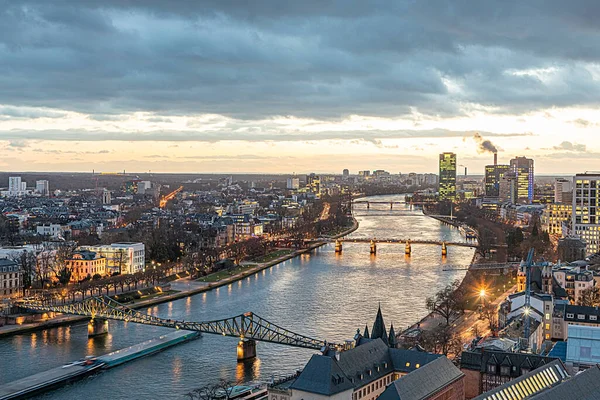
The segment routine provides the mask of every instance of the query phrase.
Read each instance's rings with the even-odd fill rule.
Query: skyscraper
[[[572,215],[573,233],[578,236],[586,242],[588,254],[593,254],[600,251],[600,215],[598,208],[600,197],[600,175],[586,174],[577,174],[573,179],[573,200]]]
[[[496,197],[500,196],[500,181],[509,170],[510,172],[510,165],[487,165],[485,168],[485,195],[488,197]]]
[[[49,196],[49,184],[48,180],[39,180],[37,181],[36,182],[36,192],[43,196]]]
[[[510,169],[515,174],[517,186],[516,190],[517,200],[518,203],[522,203],[531,204],[533,200],[534,190],[534,161],[525,157],[517,157],[510,161]]]
[[[457,159],[455,153],[446,152],[439,155],[439,196],[440,200],[445,200],[454,201],[456,197],[456,175]]]

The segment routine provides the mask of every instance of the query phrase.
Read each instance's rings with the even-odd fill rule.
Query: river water
[[[379,244],[377,256],[370,256],[367,243],[345,243],[342,254],[336,254],[331,244],[263,271],[227,286],[187,298],[151,307],[148,311],[157,316],[194,321],[218,319],[251,311],[276,324],[298,333],[335,342],[341,342],[354,336],[357,328],[363,328],[367,322],[370,330],[380,302],[387,328],[392,322],[397,332],[426,315],[425,299],[454,279],[462,279],[466,271],[442,271],[442,264],[469,264],[473,255],[473,249],[450,246],[448,256],[442,260],[439,246],[412,245],[412,257],[405,257],[403,244]],[[273,376],[289,374],[302,367],[315,351],[259,342],[257,346],[258,358],[242,364],[236,361],[236,339],[208,334],[199,339],[101,373],[38,397],[45,399],[142,399],[183,398],[190,390],[223,378],[231,380],[266,380]],[[78,324],[0,339],[0,385],[90,355],[100,355],[167,333],[170,329],[111,321],[109,335],[88,340],[86,324]],[[395,205],[391,212],[388,205],[372,205],[369,211],[365,205],[355,205],[355,215],[361,226],[350,236],[360,238],[405,238],[456,241],[464,240],[458,231],[405,206]],[[403,196],[376,196],[368,199],[381,201],[400,200]]]

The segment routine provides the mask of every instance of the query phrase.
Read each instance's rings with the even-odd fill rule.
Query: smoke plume
[[[489,152],[492,153],[496,153],[498,152],[498,148],[490,141],[483,138],[479,133],[475,133],[473,137],[473,138],[476,142],[478,145],[478,152],[483,153]]]

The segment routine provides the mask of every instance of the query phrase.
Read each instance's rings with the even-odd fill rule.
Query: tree
[[[487,255],[496,241],[494,234],[489,228],[485,227],[481,227],[479,230],[478,241],[479,244],[477,248],[477,252],[483,257]]]
[[[427,351],[435,353],[440,353],[447,356],[449,355],[458,356],[462,351],[462,344],[460,335],[453,330],[451,326],[440,326],[428,331],[424,331],[421,336],[419,344]]]
[[[482,307],[481,312],[483,319],[487,321],[490,330],[495,337],[498,330],[498,310],[495,305],[491,303],[487,303],[486,305]]]
[[[590,288],[582,291],[577,301],[577,305],[584,306],[595,307],[600,305],[600,288],[595,286]]]
[[[200,388],[194,390],[186,394],[190,400],[204,400],[223,399],[227,400],[231,399],[235,385],[230,381],[225,379],[221,379],[218,383],[206,385]]]
[[[22,272],[23,282],[23,294],[25,294],[26,289],[31,288],[35,274],[36,268],[36,259],[35,255],[31,252],[25,250],[22,252],[12,254],[11,259],[19,265]]]
[[[426,298],[426,305],[429,311],[442,317],[445,321],[446,326],[450,325],[453,322],[464,312],[465,306],[465,297],[463,292],[460,288],[460,280],[456,280],[439,291],[434,296]]]
[[[56,276],[60,284],[64,285],[68,284],[70,280],[72,275],[72,271],[67,260],[71,260],[76,249],[76,244],[73,242],[66,242],[61,245],[56,251],[56,258],[54,263]]]

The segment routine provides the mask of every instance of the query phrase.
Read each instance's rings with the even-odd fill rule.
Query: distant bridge
[[[417,240],[407,239],[377,238],[342,238],[338,239],[326,238],[319,238],[308,241],[310,242],[345,243],[370,243],[407,244],[416,244],[431,245],[444,246],[442,245],[451,246],[475,248],[479,246],[476,241],[472,242],[452,242],[436,240]]]
[[[317,350],[321,350],[335,345],[329,344],[325,341],[298,334],[274,324],[250,312],[228,318],[203,322],[181,321],[161,318],[139,312],[120,303],[107,296],[93,296],[77,302],[61,304],[55,301],[26,300],[19,303],[20,306],[31,311],[52,312],[84,316],[92,318],[87,330],[90,335],[106,333],[106,331],[92,333],[89,329],[98,329],[97,324],[93,325],[94,320],[105,321],[109,319],[155,326],[186,330],[238,338],[244,341],[261,341]],[[239,357],[240,345],[238,345],[238,359],[250,358],[252,357]]]

